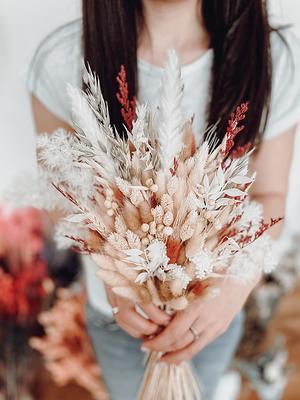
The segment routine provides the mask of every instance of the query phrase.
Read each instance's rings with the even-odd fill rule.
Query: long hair
[[[210,45],[214,53],[210,93],[210,99],[207,110],[207,118],[208,126],[219,122],[217,136],[223,139],[229,116],[236,107],[243,102],[249,101],[249,108],[245,123],[245,129],[236,144],[241,145],[249,142],[254,143],[262,134],[267,121],[270,101],[272,74],[272,64],[270,46],[270,34],[272,30],[269,24],[265,0],[202,0],[202,13],[205,26],[210,36],[211,41]],[[84,59],[100,77],[103,94],[108,103],[112,123],[116,126],[119,132],[122,131],[123,122],[120,111],[120,106],[116,97],[117,88],[116,77],[122,64],[125,66],[130,96],[136,95],[138,91],[137,68],[137,54],[138,32],[143,23],[142,0],[83,0],[83,45]]]

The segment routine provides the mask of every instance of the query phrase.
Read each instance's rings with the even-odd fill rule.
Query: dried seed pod
[[[151,221],[153,222],[150,222],[149,227],[150,225],[150,229],[149,231],[151,235],[155,235],[156,233],[156,225],[155,221]]]
[[[178,188],[179,180],[178,182],[178,177],[175,175],[171,177],[167,184],[167,191],[170,196],[172,196],[177,192]]]
[[[161,202],[160,202],[162,207],[165,212],[169,210],[172,211],[173,209],[173,202],[172,198],[169,194],[165,193],[164,193],[161,198]]]
[[[125,223],[122,217],[118,215],[117,215],[115,219],[115,229],[117,233],[121,235],[125,235],[127,228]]]
[[[164,213],[163,209],[161,205],[159,205],[154,208],[151,209],[151,212],[153,216],[156,223],[157,224],[161,224],[163,219]]]
[[[167,211],[164,216],[163,219],[163,224],[166,226],[171,226],[174,220],[174,217],[172,212],[171,211]]]
[[[108,242],[113,245],[116,249],[125,250],[126,250],[129,248],[128,243],[126,239],[120,235],[116,233],[111,233],[108,237]]]
[[[180,238],[183,242],[188,240],[192,237],[194,232],[194,228],[188,223],[184,223],[180,230]]]
[[[132,190],[132,193],[130,195],[130,201],[131,201],[133,205],[138,206],[144,199],[142,194],[140,190]]]

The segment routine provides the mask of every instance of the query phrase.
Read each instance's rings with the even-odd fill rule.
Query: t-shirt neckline
[[[182,65],[181,70],[181,71],[183,75],[188,74],[195,70],[202,67],[208,63],[212,56],[213,52],[214,51],[210,48],[209,48],[199,56],[191,62],[187,64]],[[163,67],[152,64],[139,57],[138,58],[138,66],[141,71],[145,72],[150,74],[157,75],[161,74],[163,70]]]

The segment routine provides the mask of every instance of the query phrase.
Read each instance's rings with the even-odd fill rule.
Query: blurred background
[[[300,314],[299,310],[300,292],[299,286],[294,285],[299,276],[300,230],[300,221],[298,208],[300,201],[300,135],[298,131],[290,180],[290,188],[286,219],[285,232],[278,246],[282,254],[283,273],[273,277],[254,295],[248,306],[250,315],[248,329],[249,337],[245,338],[233,368],[234,372],[224,377],[218,398],[222,400],[240,399],[245,400],[255,399],[272,400],[282,399],[289,400],[299,400],[300,396]],[[35,136],[29,96],[26,90],[26,77],[31,59],[40,41],[55,28],[80,16],[80,0],[1,0],[0,9],[0,91],[0,202],[6,191],[18,177],[26,172],[34,174],[36,170],[35,155]],[[64,254],[53,263],[49,274],[49,281],[45,281],[46,288],[43,301],[54,304],[53,289],[59,294],[54,297],[59,300],[58,309],[64,310],[64,301],[69,302],[67,306],[75,315],[82,305],[82,299],[77,292],[75,298],[64,289],[73,278],[70,268],[78,262],[69,255]],[[76,375],[59,379],[59,370],[54,367],[51,374],[45,371],[40,377],[38,393],[36,399],[87,399],[91,398],[87,390],[79,388],[82,384]],[[300,0],[270,0],[270,12],[275,21],[293,23],[300,36]],[[103,388],[95,383],[99,370],[90,382],[94,388],[93,397],[99,399],[103,398]],[[56,271],[61,267],[69,277],[65,280]],[[4,223],[0,213],[0,239],[3,232]],[[44,317],[43,323],[44,328],[52,317]],[[37,342],[34,347],[41,351],[43,344]],[[62,311],[58,310],[55,318],[58,322]],[[53,379],[57,381],[58,387],[52,384]],[[89,366],[90,360],[83,360]]]

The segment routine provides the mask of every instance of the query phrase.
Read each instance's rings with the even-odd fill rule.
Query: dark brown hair
[[[270,34],[271,30],[268,20],[266,5],[264,0],[202,0],[202,13],[205,25],[211,39],[211,47],[214,52],[210,99],[207,111],[208,126],[219,121],[218,134],[219,138],[223,138],[229,116],[236,106],[249,100],[249,108],[245,124],[245,129],[239,140],[240,145],[259,138],[266,124],[270,101],[272,73],[272,63],[270,51]],[[108,103],[112,122],[118,130],[122,130],[123,123],[120,111],[120,106],[116,98],[117,87],[116,78],[122,63],[126,70],[130,96],[136,95],[138,90],[137,73],[137,53],[138,29],[143,20],[142,0],[83,0],[83,44],[85,60],[100,77],[103,94]]]

